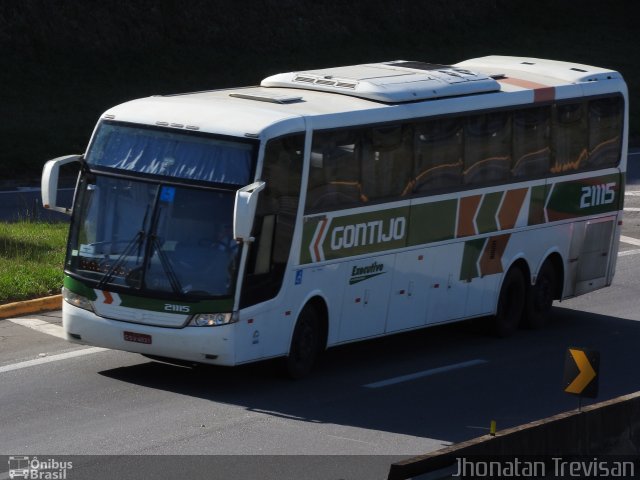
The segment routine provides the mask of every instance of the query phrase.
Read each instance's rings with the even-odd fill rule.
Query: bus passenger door
[[[341,341],[345,341],[379,335],[385,332],[385,327],[389,295],[394,267],[395,255],[388,255],[384,256],[364,258],[360,260],[350,262],[346,264],[347,269],[342,287],[345,291],[343,300],[339,339]],[[335,288],[341,288],[339,284]]]
[[[420,250],[398,254],[396,258],[390,295],[388,316],[386,326],[386,332],[392,332],[421,326],[425,324],[427,311],[427,304],[430,294],[429,289],[424,288],[428,272],[427,250]]]

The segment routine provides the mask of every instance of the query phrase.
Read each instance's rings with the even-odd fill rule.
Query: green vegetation
[[[583,0],[579,2],[540,0],[534,3],[515,0],[479,0],[455,2],[448,0],[368,0],[338,1],[288,0],[255,2],[182,0],[120,2],[115,0],[86,1],[6,0],[0,2],[0,57],[4,62],[0,74],[0,112],[4,121],[0,123],[0,182],[14,184],[17,178],[38,179],[43,162],[58,155],[83,152],[97,118],[110,106],[142,96],[255,84],[268,75],[283,71],[397,59],[452,63],[465,59],[492,54],[528,56],[579,62],[619,70],[627,80],[631,96],[631,133],[640,139],[640,67],[637,52],[636,4],[635,0]]]
[[[15,223],[0,223],[0,304],[4,303],[60,293],[63,279],[63,267],[67,235],[69,226],[65,223],[51,223],[22,221]]]

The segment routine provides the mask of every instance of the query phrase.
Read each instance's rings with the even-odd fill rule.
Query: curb
[[[0,305],[0,319],[2,319],[24,315],[33,313],[37,313],[55,310],[60,310],[62,306],[62,294],[53,296],[23,301]]]

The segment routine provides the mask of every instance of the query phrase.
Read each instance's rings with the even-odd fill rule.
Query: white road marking
[[[67,340],[66,339],[66,335],[63,328],[61,326],[47,322],[46,321],[34,318],[15,318],[13,319],[9,319],[12,323],[16,324],[50,335]]]
[[[68,359],[92,354],[102,352],[108,350],[100,347],[91,347],[55,355],[49,356],[8,365],[0,366],[0,374],[29,367]]]
[[[634,250],[629,250],[620,252],[618,253],[618,257],[627,256],[631,255],[640,254],[640,249],[632,249]]]
[[[0,373],[3,373],[33,366],[77,357],[97,353],[108,350],[108,349],[96,347],[91,347],[60,354],[43,357],[35,359],[2,366],[0,366]],[[63,328],[58,325],[49,323],[43,320],[32,318],[16,318],[8,320],[15,324],[66,340],[66,335]]]
[[[622,235],[620,237],[620,241],[631,245],[640,246],[640,240],[635,238]]]
[[[640,191],[636,190],[637,191],[625,191],[625,196],[640,196]]]
[[[380,388],[412,380],[455,370],[488,363],[488,361],[483,359],[476,359],[468,361],[431,369],[406,375],[396,377],[364,385],[363,386],[367,388]]]
[[[640,212],[640,208],[634,207],[626,207],[625,206],[624,211],[633,212]]]

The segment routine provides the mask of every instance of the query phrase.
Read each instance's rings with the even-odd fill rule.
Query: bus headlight
[[[94,312],[92,303],[89,299],[83,296],[73,292],[63,286],[62,291],[63,299],[68,303],[74,306],[90,311]]]
[[[208,314],[197,314],[192,317],[188,325],[189,326],[205,327],[212,326],[218,326],[233,323],[237,321],[237,314],[227,313],[212,313]]]

